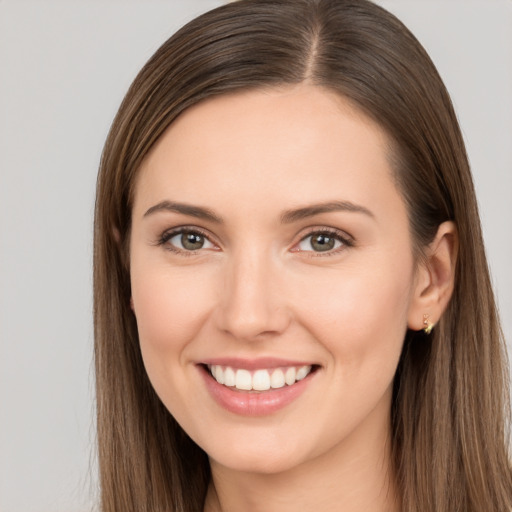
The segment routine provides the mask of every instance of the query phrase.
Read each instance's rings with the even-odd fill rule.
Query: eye
[[[303,252],[309,252],[324,253],[335,252],[345,246],[351,246],[351,242],[344,237],[342,237],[339,233],[330,231],[317,231],[319,232],[314,232],[303,238],[296,246],[296,251]]]
[[[174,230],[163,235],[160,242],[163,245],[167,245],[170,250],[174,250],[176,252],[194,252],[203,249],[215,249],[216,247],[207,237],[207,236],[199,231],[190,229],[181,229],[179,230]]]

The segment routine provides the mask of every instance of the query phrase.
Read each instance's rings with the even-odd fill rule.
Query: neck
[[[347,438],[329,451],[286,471],[269,474],[242,472],[230,469],[211,460],[212,478],[205,505],[205,512],[227,512],[237,510],[249,512],[296,512],[297,510],[311,512],[321,510],[327,512],[396,512],[400,510],[392,469],[389,436],[390,429],[386,428],[377,435],[368,437],[369,432],[357,432]]]

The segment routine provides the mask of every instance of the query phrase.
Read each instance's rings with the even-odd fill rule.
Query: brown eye
[[[199,234],[195,233],[182,233],[181,236],[181,244],[184,249],[192,251],[201,249],[204,245],[205,241],[205,237]]]
[[[204,249],[212,249],[216,246],[204,235],[201,232],[188,230],[180,230],[163,237],[162,244],[166,244],[168,248],[178,252],[192,252]]]
[[[330,250],[334,248],[336,240],[331,236],[320,234],[311,236],[311,243],[310,241],[311,246],[314,250],[318,252],[322,252]]]
[[[303,252],[308,252],[323,253],[334,252],[344,246],[349,246],[352,244],[349,242],[340,235],[336,233],[326,232],[316,232],[304,237],[297,246],[298,251]]]

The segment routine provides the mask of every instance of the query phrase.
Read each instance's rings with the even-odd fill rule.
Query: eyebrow
[[[375,219],[374,214],[367,208],[348,201],[331,201],[331,202],[309,205],[301,208],[286,210],[281,216],[281,222],[285,224],[293,223],[319,214],[333,212],[348,212],[361,213]],[[206,208],[165,200],[151,207],[145,212],[144,217],[163,211],[168,211],[182,214],[213,222],[219,224],[224,224],[223,219],[217,215],[211,210]]]
[[[146,217],[158,212],[164,211],[168,211],[182,214],[213,222],[218,224],[222,224],[224,220],[208,209],[183,203],[179,203],[165,200],[151,207],[145,212],[144,217]]]
[[[374,215],[370,210],[363,206],[347,201],[332,201],[324,203],[309,205],[308,206],[285,211],[281,216],[282,223],[289,224],[310,217],[324,213],[335,212],[348,212],[361,213],[375,219]]]

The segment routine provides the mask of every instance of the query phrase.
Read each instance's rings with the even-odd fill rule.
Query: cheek
[[[137,322],[141,347],[146,356],[153,351],[157,357],[167,352],[181,351],[194,337],[201,328],[207,317],[211,306],[214,287],[211,276],[206,275],[202,272],[192,272],[174,268],[170,269],[148,265],[139,267],[136,263],[132,266],[132,294]]]
[[[303,298],[301,313],[302,322],[306,329],[327,351],[326,375],[331,384],[328,391],[330,400],[317,404],[317,415],[331,419],[324,433],[326,439],[334,439],[340,436],[346,436],[369,416],[371,411],[379,409],[386,422],[391,400],[391,387],[399,360],[407,325],[407,312],[411,294],[411,274],[403,270],[398,273],[349,272],[331,276],[322,286],[311,288],[312,292]]]
[[[164,265],[140,264],[132,259],[132,295],[137,323],[141,353],[146,371],[155,391],[167,408],[177,418],[187,418],[190,405],[190,397],[186,394],[175,391],[189,389],[190,372],[194,372],[194,365],[190,365],[189,350],[208,317],[208,313],[211,303],[212,277],[200,272],[188,272],[175,268],[170,269]]]
[[[399,358],[407,326],[407,314],[412,294],[412,262],[404,262],[403,266],[397,268],[390,264],[377,266],[381,271],[352,270],[331,275],[328,280],[321,281],[317,280],[317,286],[309,287],[310,293],[303,296],[301,317],[308,330],[326,347],[334,361],[340,364],[345,375],[354,375],[366,367],[371,374],[372,369],[381,369],[393,373]],[[372,375],[366,376],[372,379]]]

